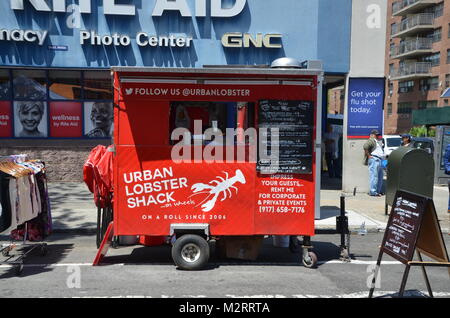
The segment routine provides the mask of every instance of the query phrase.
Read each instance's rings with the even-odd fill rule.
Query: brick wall
[[[92,148],[100,144],[108,145],[112,142],[108,140],[0,140],[0,156],[26,153],[32,159],[40,159],[45,161],[47,167],[49,182],[83,182],[83,177],[82,168]]]

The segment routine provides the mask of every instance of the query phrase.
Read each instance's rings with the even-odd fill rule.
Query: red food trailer
[[[109,240],[114,236],[172,237],[172,257],[178,268],[197,269],[205,265],[209,257],[209,240],[227,236],[247,236],[264,235],[303,236],[303,263],[308,267],[316,265],[317,257],[310,251],[310,237],[314,235],[314,218],[319,207],[321,94],[322,69],[232,68],[204,68],[198,69],[117,67],[112,69],[114,81],[114,218],[94,263],[98,264],[106,252]]]

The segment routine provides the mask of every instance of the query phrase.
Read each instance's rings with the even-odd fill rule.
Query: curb
[[[75,234],[92,235],[96,235],[97,231],[97,229],[95,228],[73,228],[69,229],[63,228],[57,228],[59,229],[54,229],[52,230],[52,234]]]
[[[96,235],[97,229],[95,228],[75,228],[71,229],[63,228],[53,229],[52,233],[57,234],[90,235]],[[335,227],[319,227],[315,229],[315,234],[338,234]],[[377,233],[384,232],[384,228],[368,227],[370,228],[366,228],[367,233]],[[358,234],[359,227],[349,227],[351,235]]]
[[[340,234],[336,232],[336,228],[329,227],[321,227],[315,229],[315,234]],[[383,228],[378,228],[373,227],[369,228],[365,228],[368,234],[380,233],[385,231],[385,229]],[[350,226],[349,231],[351,235],[358,235],[358,231],[361,229],[358,227],[351,227]]]

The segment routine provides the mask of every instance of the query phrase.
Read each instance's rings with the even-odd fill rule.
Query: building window
[[[433,67],[436,66],[440,65],[440,53],[436,53],[431,55],[426,56],[421,59],[422,62],[430,62]]]
[[[438,102],[436,100],[432,100],[430,101],[419,101],[418,107],[420,108],[418,109],[424,109],[437,107]]]
[[[389,64],[389,75],[392,76],[394,75],[394,69],[395,71],[394,67],[394,64]]]
[[[414,89],[414,81],[405,81],[403,82],[399,82],[399,87],[398,92],[401,93],[405,93],[412,92]]]
[[[397,30],[397,25],[396,23],[392,23],[391,26],[391,35],[395,35],[394,34],[398,33]]]
[[[445,79],[445,85],[446,89],[448,87],[450,87],[450,74],[446,74]]]
[[[442,33],[442,29],[441,27],[436,29],[431,33],[426,37],[433,39],[432,40],[432,42],[437,42],[441,41]]]
[[[13,73],[14,95],[14,99],[25,100],[43,100],[47,99],[47,82],[46,71],[36,70],[14,70]]]
[[[111,138],[113,130],[113,118],[112,87],[110,73],[106,71],[51,70],[34,69],[0,69],[0,138],[33,138],[37,139],[48,138]]]
[[[398,103],[398,108],[397,113],[400,114],[408,114],[412,113],[412,103],[410,102],[400,102],[402,103]]]
[[[420,89],[421,91],[438,90],[439,84],[439,77],[435,77],[431,78],[425,79],[420,80]]]
[[[389,52],[391,53],[389,53],[391,57],[396,55],[395,49],[395,45],[396,44],[392,43],[390,45],[390,50]]]
[[[450,38],[450,22],[448,25],[448,38]]]
[[[450,49],[448,49],[447,52],[447,59],[446,63],[449,64],[450,64]]]
[[[443,15],[444,6],[444,2],[440,2],[442,3],[437,4],[434,9],[434,16],[435,18],[439,17]]]
[[[0,70],[0,100],[7,100],[11,98],[11,84],[9,76],[9,70],[1,69]]]
[[[90,71],[86,71],[84,74],[84,99],[99,99],[108,100],[113,98],[111,77],[109,72]]]
[[[82,99],[82,86],[81,71],[56,71],[49,71],[49,90],[50,98],[59,100],[64,99],[71,100]]]
[[[387,108],[387,114],[388,116],[392,115],[393,110],[392,107],[392,103],[388,103]]]

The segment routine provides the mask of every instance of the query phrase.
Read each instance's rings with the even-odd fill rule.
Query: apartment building
[[[386,62],[385,66],[387,81],[385,104],[385,134],[393,134],[407,132],[416,121],[413,117],[420,117],[423,111],[429,112],[433,108],[449,106],[449,99],[442,96],[446,88],[450,87],[450,0],[389,0],[388,6],[387,29]]]

